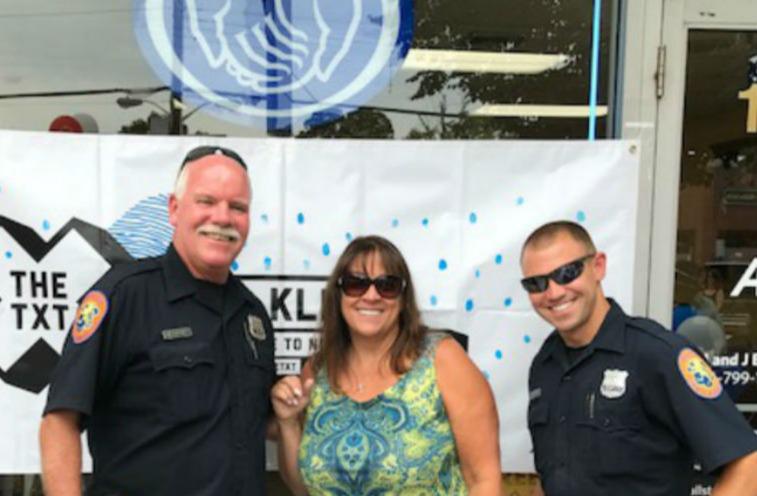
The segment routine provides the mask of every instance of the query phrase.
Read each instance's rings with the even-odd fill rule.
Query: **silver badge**
[[[248,334],[252,337],[256,339],[261,341],[265,340],[266,336],[266,332],[262,320],[258,317],[251,314],[247,316],[247,320],[245,324],[245,328]]]
[[[624,395],[626,391],[626,382],[629,374],[628,371],[615,369],[605,369],[604,374],[603,381],[600,387],[600,391],[603,396],[609,399],[613,399],[618,398]]]

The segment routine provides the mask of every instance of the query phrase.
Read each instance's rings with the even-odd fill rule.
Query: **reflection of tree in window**
[[[355,138],[390,139],[394,137],[394,132],[390,119],[383,113],[376,110],[363,108],[349,113],[336,120],[319,125],[305,121],[305,130],[298,134],[298,138]]]
[[[535,118],[447,117],[467,113],[473,106],[490,103],[580,105],[588,102],[592,11],[592,2],[580,1],[515,0],[506,2],[490,0],[419,0],[416,4],[416,29],[413,48],[454,50],[564,54],[573,60],[563,69],[534,74],[454,73],[422,70],[407,80],[418,85],[412,100],[437,97],[440,116],[436,118],[420,117],[420,127],[410,132],[409,138],[483,139],[502,138],[582,138],[586,136],[586,118]],[[610,22],[609,1],[605,7],[601,29],[599,102],[607,102],[607,87]],[[454,93],[462,93],[460,108],[449,108],[448,102]],[[600,136],[605,132],[600,125]]]
[[[388,120],[407,113],[405,128],[395,125],[396,136],[385,133],[386,127],[370,124],[368,129],[349,129],[353,125],[366,125],[365,117],[357,120],[350,113],[332,124],[307,126],[300,136],[430,139],[580,138],[587,137],[588,118],[500,117],[481,117],[469,115],[476,107],[491,104],[587,105],[589,98],[591,51],[592,2],[584,0],[465,0],[415,0],[415,31],[412,49],[507,53],[562,54],[570,61],[566,66],[535,74],[447,72],[437,70],[401,71],[394,77],[411,86],[410,99],[396,98],[392,104],[381,106],[363,106],[361,110],[372,110],[368,115],[383,114]],[[604,1],[602,7],[598,102],[604,106],[608,100],[609,58],[614,2]],[[605,127],[607,119],[599,117],[598,137],[607,135]]]

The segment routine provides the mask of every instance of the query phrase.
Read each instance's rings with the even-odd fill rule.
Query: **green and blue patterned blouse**
[[[310,496],[332,495],[349,496],[400,495],[404,496],[465,495],[467,491],[463,478],[452,432],[437,383],[434,362],[436,348],[443,335],[430,335],[426,338],[424,351],[411,369],[399,378],[398,382],[374,398],[365,402],[357,402],[346,396],[332,392],[324,369],[318,372],[307,411],[299,455],[299,467]]]

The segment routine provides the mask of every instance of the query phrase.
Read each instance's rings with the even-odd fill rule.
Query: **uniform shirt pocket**
[[[637,403],[632,398],[614,399],[606,399],[597,394],[597,401],[596,414],[594,420],[596,428],[599,461],[598,468],[603,475],[628,475],[638,472],[640,465],[645,463],[645,453],[642,445],[644,437],[640,436],[642,411]]]
[[[543,478],[550,465],[549,460],[551,449],[549,445],[550,438],[548,430],[549,418],[549,408],[547,402],[536,399],[530,402],[528,410],[528,424],[532,439],[535,467]]]
[[[190,421],[208,415],[212,410],[213,401],[212,394],[213,377],[218,372],[210,344],[196,340],[180,340],[182,341],[162,342],[151,348],[148,352],[159,386],[162,390],[165,404],[161,409],[161,417],[171,423]]]

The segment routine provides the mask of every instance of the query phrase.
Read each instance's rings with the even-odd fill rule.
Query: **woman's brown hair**
[[[323,295],[321,310],[320,346],[312,360],[313,372],[317,373],[322,367],[326,368],[327,377],[332,390],[341,392],[337,379],[347,366],[347,355],[351,342],[349,329],[341,311],[341,301],[342,295],[338,280],[349,273],[350,266],[357,260],[361,260],[364,266],[371,255],[379,257],[387,274],[401,277],[407,283],[400,297],[400,310],[398,318],[399,332],[389,351],[391,369],[398,374],[406,372],[410,365],[420,354],[427,328],[422,324],[409,269],[399,249],[387,239],[379,236],[362,236],[352,240],[340,256],[328,280]]]

